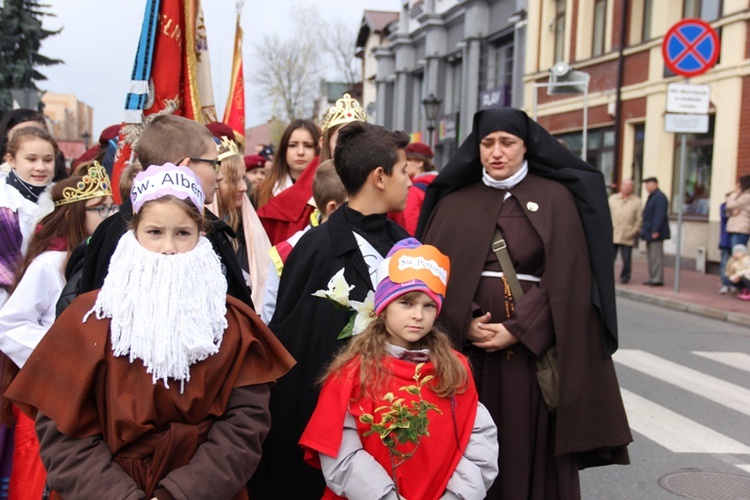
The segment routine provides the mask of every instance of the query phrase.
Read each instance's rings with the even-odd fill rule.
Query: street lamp
[[[84,131],[82,134],[83,143],[84,143],[85,150],[89,150],[90,138],[91,140],[91,135],[88,131]]]
[[[424,109],[427,122],[427,127],[429,134],[429,145],[431,149],[433,146],[433,132],[436,127],[437,118],[439,113],[442,100],[437,97],[432,93],[428,97],[423,99],[422,102]]]

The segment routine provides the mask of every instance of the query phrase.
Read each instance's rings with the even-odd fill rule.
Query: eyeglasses
[[[221,164],[221,160],[214,160],[210,159],[198,158],[189,157],[188,159],[193,162],[202,162],[207,163],[212,165],[216,173],[219,173],[220,171]]]
[[[93,212],[97,212],[99,216],[103,219],[105,219],[111,215],[119,212],[120,209],[119,205],[114,204],[112,205],[101,205],[93,207],[86,208],[86,211]]]

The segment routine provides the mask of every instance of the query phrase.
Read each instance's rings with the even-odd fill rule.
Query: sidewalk
[[[679,293],[675,294],[674,287],[675,268],[671,267],[664,267],[665,281],[663,287],[652,287],[641,284],[648,279],[648,272],[646,262],[636,259],[634,254],[632,265],[632,276],[629,284],[620,284],[619,275],[621,264],[618,257],[615,267],[616,295],[652,304],[696,314],[750,327],[750,301],[744,301],[737,299],[735,295],[720,295],[718,291],[720,284],[718,275],[702,274],[683,267],[680,271],[680,282]]]

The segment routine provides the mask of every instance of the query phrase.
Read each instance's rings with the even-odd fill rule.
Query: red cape
[[[456,353],[467,370],[469,377],[466,391],[451,398],[441,398],[425,386],[421,394],[425,400],[437,405],[442,414],[432,411],[428,413],[430,435],[422,437],[417,453],[397,468],[397,477],[400,495],[405,498],[427,500],[440,498],[464,451],[471,435],[476,416],[478,397],[467,360],[463,355]],[[356,421],[364,449],[378,461],[389,474],[391,470],[389,452],[378,435],[361,436],[371,427],[358,421],[363,413],[374,414],[376,421],[380,421],[380,416],[373,411],[387,402],[363,398],[355,400],[360,391],[359,380],[359,364],[356,359],[346,367],[339,376],[334,375],[328,378],[320,394],[317,406],[300,440],[300,445],[305,451],[305,460],[313,466],[320,467],[318,452],[335,458],[341,444],[343,424],[347,411],[353,415]],[[406,385],[412,385],[416,364],[387,356],[383,361],[393,376],[384,392],[392,391],[397,398],[404,398],[407,405],[418,398],[398,389]],[[435,372],[432,362],[425,364],[422,369],[422,378]],[[336,499],[341,498],[327,488],[322,499]],[[455,402],[451,410],[451,399]]]
[[[273,246],[286,240],[298,231],[303,229],[307,226],[310,216],[315,208],[307,203],[312,196],[312,186],[315,173],[320,163],[320,157],[315,157],[308,165],[294,184],[290,187],[272,198],[264,205],[258,209],[257,213]]]

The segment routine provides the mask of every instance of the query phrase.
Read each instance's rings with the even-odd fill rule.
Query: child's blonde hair
[[[323,212],[326,206],[330,201],[334,201],[338,207],[347,201],[347,192],[334,166],[333,160],[327,160],[322,162],[316,171],[313,181],[312,191],[314,200],[318,209]]]
[[[386,382],[390,376],[382,361],[384,357],[389,355],[386,346],[390,335],[387,330],[385,322],[387,307],[381,315],[371,322],[364,332],[352,338],[348,345],[344,347],[328,367],[322,379],[324,380],[330,376],[341,376],[347,364],[357,359],[361,365],[359,371],[361,394],[356,397],[362,397],[379,400],[386,389]],[[436,378],[429,387],[438,397],[451,397],[466,390],[469,378],[466,368],[452,348],[450,340],[445,333],[433,327],[421,340],[422,347],[429,350],[430,359],[434,366]],[[408,300],[415,298],[420,291],[406,293],[402,297]]]

